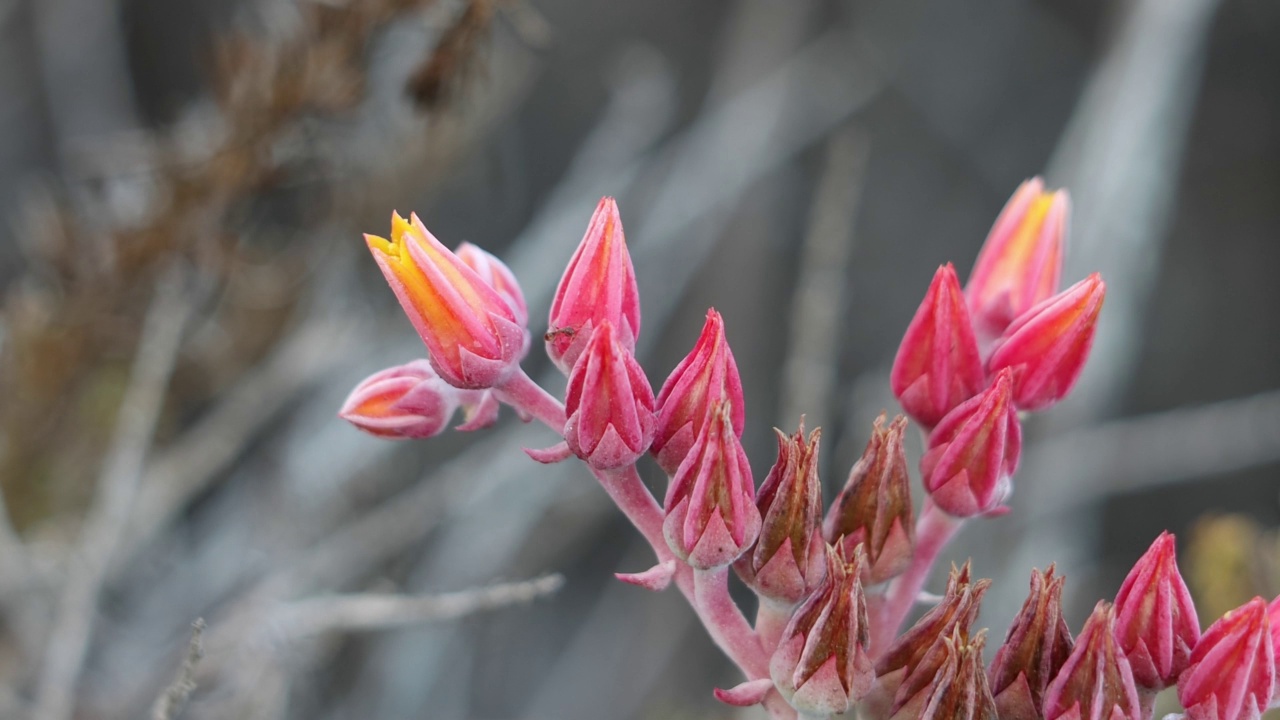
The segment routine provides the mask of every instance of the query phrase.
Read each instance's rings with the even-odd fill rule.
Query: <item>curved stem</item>
[[[501,385],[493,389],[497,398],[503,402],[534,417],[558,433],[563,433],[566,417],[563,403],[549,393],[529,377],[522,368],[517,368],[516,372]]]
[[[792,614],[792,608],[781,606],[761,598],[757,611],[755,626],[763,650],[767,656],[771,656],[776,649],[778,645]]]
[[[727,582],[728,568],[701,572],[693,570],[687,563],[676,559],[675,583],[693,608],[715,642],[749,679],[769,678],[768,656],[762,648],[758,638],[728,593]],[[663,512],[657,501],[644,485],[634,465],[610,471],[591,470],[610,497],[651,545],[659,563],[675,558],[663,535]],[[775,690],[769,693],[763,704],[772,717],[778,720],[792,720],[796,714]]]
[[[963,519],[953,517],[938,508],[931,500],[927,499],[919,517],[916,531],[917,539],[911,563],[906,572],[891,583],[886,593],[876,621],[871,624],[872,638],[872,657],[877,658],[883,654],[896,636],[914,604],[940,552],[955,535],[963,524]]]

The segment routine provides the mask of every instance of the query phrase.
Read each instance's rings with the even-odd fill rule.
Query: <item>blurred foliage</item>
[[[1190,534],[1186,556],[1186,576],[1197,605],[1202,626],[1207,626],[1228,611],[1257,596],[1270,600],[1280,593],[1280,531],[1265,528],[1249,516],[1238,514],[1206,514],[1194,525]]]

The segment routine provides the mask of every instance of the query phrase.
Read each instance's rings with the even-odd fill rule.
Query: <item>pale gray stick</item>
[[[205,626],[203,619],[197,619],[192,626],[192,631],[186,654],[175,678],[156,700],[152,709],[152,720],[175,720],[185,706],[190,695],[197,687],[194,679],[196,667],[204,654],[202,637]]]
[[[114,437],[96,486],[95,496],[73,558],[68,564],[66,583],[59,598],[55,620],[42,665],[33,715],[34,720],[67,720],[74,709],[76,688],[92,635],[98,600],[109,562],[120,544],[139,485],[143,463],[148,451],[181,343],[182,331],[192,310],[187,294],[191,291],[180,270],[172,267],[161,279],[143,325],[141,339],[119,412]]]
[[[525,604],[555,593],[563,586],[564,578],[558,574],[550,574],[531,580],[498,584],[455,592],[419,596],[364,594],[321,596],[284,604],[276,612],[276,619],[286,639],[298,639],[328,632],[369,631],[389,629],[407,625],[458,619],[473,614],[518,604]]]
[[[792,299],[786,357],[783,366],[781,388],[781,407],[776,426],[788,432],[805,413],[809,428],[822,427],[829,416],[829,407],[837,382],[837,364],[847,268],[854,244],[853,232],[869,149],[867,141],[857,130],[849,128],[834,136],[827,145],[825,168],[818,182],[810,208],[808,229],[801,248],[801,258]]]

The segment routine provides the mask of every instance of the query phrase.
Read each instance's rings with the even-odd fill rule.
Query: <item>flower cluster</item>
[[[987,631],[974,627],[989,581],[974,578],[969,564],[952,571],[942,598],[910,628],[900,631],[941,550],[969,518],[1002,514],[1020,460],[1023,413],[1047,409],[1068,395],[1088,356],[1106,290],[1098,274],[1060,289],[1069,203],[1065,191],[1047,192],[1035,178],[1022,185],[999,216],[963,289],[952,265],[939,267],[899,347],[890,378],[893,392],[926,439],[918,473],[928,497],[916,514],[904,441],[909,419],[882,416],[834,502],[824,510],[819,466],[820,430],[779,433],[777,459],[758,489],[741,441],[746,419],[744,392],[722,317],[710,309],[700,337],[657,392],[634,354],[641,326],[638,289],[617,206],[611,198],[602,199],[557,288],[544,337],[547,353],[569,380],[563,402],[541,389],[519,366],[529,347],[528,309],[515,276],[496,258],[470,245],[449,252],[417,219],[393,215],[390,240],[366,235],[367,244],[428,350],[428,358],[377,373],[356,387],[339,414],[361,429],[387,438],[425,438],[441,433],[461,407],[466,431],[493,424],[503,403],[551,428],[561,441],[529,455],[544,464],[579,457],[655,550],[654,568],[618,578],[655,591],[676,584],[716,642],[747,676],[741,685],[714,694],[733,706],[763,705],[773,718],[829,717],[851,712],[874,719],[1147,720],[1157,692],[1174,686],[1190,720],[1256,720],[1277,696],[1276,652],[1280,643],[1280,601],[1255,600],[1217,620],[1203,633],[1176,563],[1173,535],[1163,534],[1133,568],[1113,602],[1100,602],[1074,639],[1060,609],[1065,579],[1053,569],[1032,572],[1029,596],[988,666],[982,661]],[[727,592],[728,573],[735,572],[760,599],[755,623],[749,623]],[[661,504],[643,485],[635,467],[648,454],[669,478]]]

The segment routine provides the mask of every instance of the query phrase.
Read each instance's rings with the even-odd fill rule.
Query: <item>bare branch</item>
[[[205,624],[203,619],[197,619],[192,626],[192,631],[186,655],[174,680],[156,700],[152,709],[152,720],[175,720],[183,709],[190,695],[196,688],[194,677],[196,667],[204,654],[202,638]]]
[[[781,398],[783,404],[777,427],[789,428],[802,413],[807,413],[812,427],[824,425],[837,379],[837,359],[846,271],[853,246],[853,230],[868,152],[867,142],[856,130],[848,129],[833,137],[826,147],[826,166],[817,186],[810,209],[809,226],[801,251],[801,262],[792,297],[791,316],[787,356],[783,365]]]
[[[67,569],[67,579],[60,598],[41,673],[33,716],[34,720],[67,720],[74,709],[75,690],[93,631],[95,613],[107,566],[122,538],[139,485],[143,462],[148,452],[179,349],[182,331],[192,310],[181,271],[174,267],[162,277],[143,326],[141,339],[120,409],[114,439],[106,457],[82,535]]]
[[[529,602],[553,594],[563,586],[564,578],[559,574],[550,574],[531,580],[493,585],[450,593],[422,596],[359,594],[312,598],[287,604],[278,611],[286,638],[296,639],[334,631],[359,631],[382,630],[406,625],[457,619],[476,613]]]

